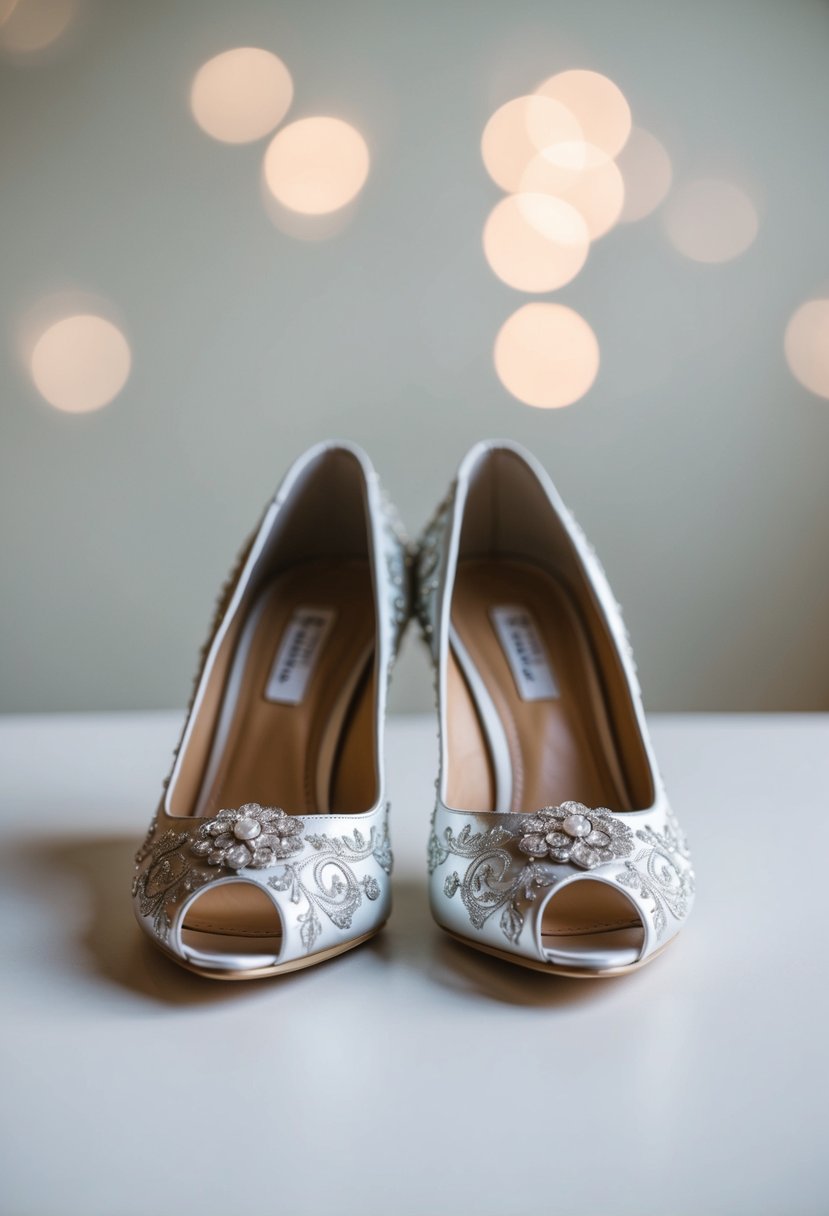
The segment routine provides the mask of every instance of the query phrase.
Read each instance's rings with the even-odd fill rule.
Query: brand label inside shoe
[[[335,618],[333,609],[304,607],[295,610],[283,636],[266,685],[265,697],[272,702],[298,706],[303,701],[307,687],[318,661],[325,641]]]
[[[496,632],[509,665],[520,697],[524,701],[535,701],[555,699],[559,696],[559,689],[546,651],[535,621],[531,613],[525,609],[515,605],[492,607],[490,614]]]

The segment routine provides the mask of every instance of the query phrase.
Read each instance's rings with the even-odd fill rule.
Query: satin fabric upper
[[[290,468],[223,594],[169,781],[145,841],[137,855],[133,891],[134,911],[141,927],[161,947],[183,961],[217,970],[266,967],[321,953],[372,933],[388,918],[391,898],[390,875],[392,867],[383,747],[388,677],[410,609],[405,541],[395,517],[366,454],[353,445],[324,443],[312,448]],[[376,694],[373,721],[373,761],[376,765],[375,799],[368,809],[354,813],[285,815],[278,806],[238,805],[212,815],[175,814],[175,799],[196,802],[190,787],[198,779],[209,750],[198,715],[210,711],[223,652],[238,632],[250,600],[249,589],[258,576],[258,565],[278,534],[281,513],[292,505],[299,486],[320,475],[321,457],[344,452],[358,464],[363,490],[376,619]],[[182,929],[189,910],[207,889],[238,882],[251,883],[273,903],[282,926],[279,953],[207,953],[184,942]],[[266,845],[245,853],[245,832]],[[333,501],[331,527],[337,527],[337,504]]]
[[[693,904],[694,880],[687,843],[672,812],[653,756],[627,631],[601,565],[543,468],[526,451],[511,443],[484,442],[475,446],[462,462],[455,482],[420,540],[417,567],[417,612],[435,664],[441,762],[429,846],[429,894],[433,915],[440,924],[461,937],[541,963],[574,964],[597,970],[643,961],[668,942],[682,926]],[[546,817],[532,824],[543,807],[525,807],[520,814],[451,807],[447,799],[447,670],[453,635],[450,613],[462,530],[471,481],[488,459],[504,453],[521,465],[522,475],[536,483],[564,533],[612,646],[630,704],[633,742],[648,778],[640,786],[651,790],[647,805],[623,811],[564,803],[547,808]],[[548,903],[568,885],[588,879],[610,885],[627,900],[642,926],[641,946],[621,952],[603,948],[600,938],[585,943],[581,958],[557,957],[554,945],[542,939],[542,924]],[[599,832],[595,839],[608,839],[606,828],[613,828],[613,847],[597,851],[589,847],[571,852],[546,847],[544,829],[559,829],[570,814],[577,830]]]

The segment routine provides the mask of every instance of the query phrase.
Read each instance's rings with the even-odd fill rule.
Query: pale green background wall
[[[0,364],[3,388],[0,487],[2,711],[182,705],[216,591],[241,540],[290,459],[312,441],[334,433],[366,444],[413,530],[425,519],[469,442],[483,435],[509,435],[531,446],[549,466],[604,561],[631,628],[651,709],[829,709],[829,404],[799,388],[784,363],[781,334],[800,301],[829,291],[829,5],[807,0],[782,4],[752,0],[431,3],[320,0],[165,3],[89,2],[75,28],[43,61],[0,60]],[[761,234],[745,256],[719,267],[696,266],[672,251],[659,216],[616,231],[593,249],[585,271],[556,297],[584,312],[599,337],[603,365],[591,394],[568,410],[546,413],[518,405],[498,384],[490,359],[495,332],[523,298],[496,279],[481,256],[481,227],[498,194],[482,168],[477,145],[495,106],[570,65],[595,67],[619,81],[639,122],[655,131],[671,150],[677,178],[717,172],[744,183],[761,209]],[[186,105],[190,78],[205,58],[245,43],[274,49],[292,70],[297,90],[291,116],[329,112],[346,117],[366,133],[374,166],[351,223],[338,238],[315,244],[288,238],[265,217],[257,183],[264,144],[224,148],[196,129]],[[115,302],[135,360],[126,390],[109,408],[84,416],[59,415],[36,395],[17,356],[19,318],[45,296],[71,287]],[[429,678],[412,647],[394,685],[397,708],[430,704]]]

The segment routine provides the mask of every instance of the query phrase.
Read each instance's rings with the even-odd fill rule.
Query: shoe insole
[[[451,623],[456,644],[450,654],[447,676],[447,798],[449,805],[466,810],[528,813],[569,800],[619,810],[632,808],[600,676],[584,626],[566,588],[546,572],[523,563],[488,560],[463,560],[457,571]],[[641,925],[626,897],[603,884],[591,882],[551,900],[542,933],[567,938]]]
[[[376,674],[374,668],[375,619],[370,571],[366,562],[319,562],[294,568],[268,583],[250,610],[231,662],[210,753],[194,814],[207,816],[249,802],[280,807],[289,814],[348,813],[366,810],[375,802],[376,762],[373,732]],[[237,882],[208,889],[194,904],[185,924],[185,941],[203,951],[207,936],[225,936],[223,947],[239,954],[238,939],[250,939],[250,952],[278,951],[282,926],[270,900],[249,883]]]

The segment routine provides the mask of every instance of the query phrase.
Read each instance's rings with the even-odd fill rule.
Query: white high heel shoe
[[[136,919],[154,943],[183,966],[207,976],[231,980],[273,975],[314,964],[360,944],[379,930],[389,915],[391,856],[383,763],[383,733],[388,675],[408,616],[408,582],[404,542],[367,456],[353,445],[324,443],[309,450],[289,471],[223,591],[182,737],[163,799],[137,858],[133,892]]]
[[[511,443],[484,442],[473,447],[460,466],[456,482],[421,539],[417,564],[417,611],[436,666],[441,755],[438,794],[429,848],[430,902],[437,923],[468,945],[531,968],[579,977],[618,975],[652,959],[681,929],[693,901],[693,875],[686,843],[667,801],[649,741],[632,654],[619,609],[599,562],[541,466],[526,452]]]

